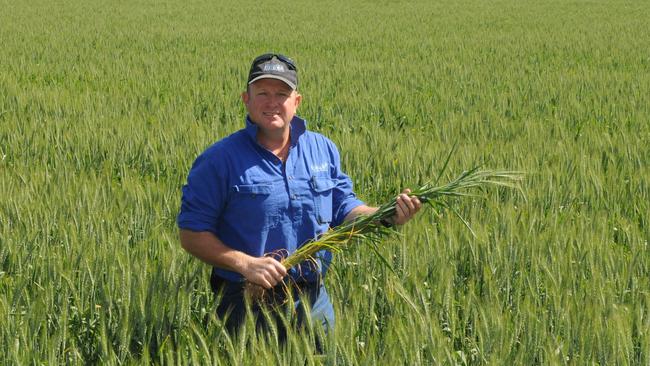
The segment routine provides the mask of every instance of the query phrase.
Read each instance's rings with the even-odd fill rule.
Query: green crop
[[[646,365],[650,363],[650,146],[649,2],[639,1],[426,1],[396,2],[342,1],[323,2],[123,1],[36,0],[13,2],[0,0],[0,301],[0,364],[341,364],[489,364],[502,365],[601,364]],[[313,341],[319,329],[291,333],[282,347],[250,325],[239,337],[229,337],[214,313],[216,301],[208,282],[209,268],[181,250],[175,220],[187,172],[197,155],[215,141],[243,127],[244,110],[240,98],[251,59],[270,50],[291,56],[298,64],[303,102],[298,111],[311,128],[336,142],[345,172],[353,179],[357,195],[372,206],[408,188],[418,188],[438,174],[453,144],[458,143],[446,171],[455,173],[476,165],[526,172],[521,193],[497,186],[479,199],[460,199],[442,213],[424,210],[395,236],[383,240],[377,250],[389,267],[363,245],[336,256],[325,281],[338,317],[335,329],[325,340],[323,355],[313,355]],[[465,219],[472,233],[453,211]],[[440,183],[454,178],[443,174]]]

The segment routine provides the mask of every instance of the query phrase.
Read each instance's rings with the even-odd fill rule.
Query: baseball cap
[[[254,59],[249,73],[248,80],[249,85],[258,80],[266,78],[281,80],[295,90],[298,84],[296,64],[291,59],[281,54],[271,53],[267,53]]]

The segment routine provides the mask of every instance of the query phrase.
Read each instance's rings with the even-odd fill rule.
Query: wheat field
[[[322,2],[124,1],[32,0],[21,2],[0,1],[0,204],[0,364],[133,364],[530,365],[650,365],[650,106],[649,1],[578,1],[340,1]],[[193,159],[210,144],[242,127],[245,110],[239,98],[252,58],[267,51],[286,53],[298,63],[303,103],[297,113],[338,145],[344,170],[352,177],[357,195],[370,204],[384,203],[405,187],[414,187],[437,176],[452,146],[457,145],[442,181],[476,165],[526,172],[521,192],[488,188],[479,198],[454,200],[454,208],[467,220],[475,236],[452,214],[427,210],[379,247],[395,274],[362,245],[336,257],[326,282],[338,319],[320,354],[312,348],[313,333],[292,332],[283,346],[248,327],[239,337],[230,337],[214,315],[215,301],[208,282],[209,268],[180,249],[175,221],[180,202],[180,192]]]

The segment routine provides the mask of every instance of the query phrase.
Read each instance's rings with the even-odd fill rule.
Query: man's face
[[[261,79],[248,86],[248,90],[242,94],[242,99],[248,111],[251,121],[255,123],[263,130],[269,132],[275,130],[287,128],[292,120],[301,101],[301,96],[282,81],[275,79]]]

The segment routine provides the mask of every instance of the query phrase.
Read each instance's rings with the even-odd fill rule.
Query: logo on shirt
[[[311,165],[311,167],[310,167],[312,172],[326,172],[329,170],[329,166],[328,163],[323,163],[319,164]]]

